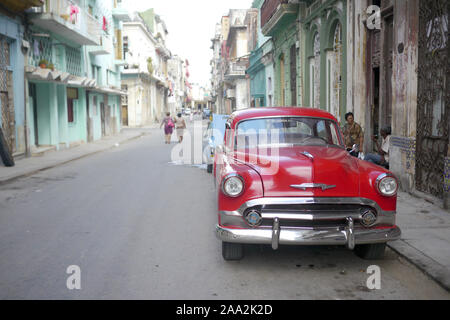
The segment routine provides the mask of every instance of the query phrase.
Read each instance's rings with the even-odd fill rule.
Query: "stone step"
[[[32,147],[31,149],[31,153],[32,157],[41,157],[49,153],[53,152],[57,150],[57,147],[55,146],[40,146],[38,147]]]

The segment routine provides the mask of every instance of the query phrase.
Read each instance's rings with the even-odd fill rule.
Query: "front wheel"
[[[379,260],[383,258],[385,253],[386,243],[381,243],[379,244],[374,244],[356,245],[355,248],[355,254],[361,258],[367,260]]]
[[[237,261],[243,259],[244,255],[244,249],[242,244],[238,244],[232,243],[222,242],[222,255],[225,261]]]
[[[207,171],[208,173],[212,173],[213,171],[213,164],[208,164],[207,167]]]

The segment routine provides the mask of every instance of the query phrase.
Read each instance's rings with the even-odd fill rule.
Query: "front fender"
[[[379,176],[385,173],[393,174],[387,170],[381,167],[366,161],[359,160],[360,176],[360,197],[369,199],[375,201],[379,205],[382,210],[386,211],[395,212],[397,205],[397,196],[391,197],[382,196],[376,189],[376,181]]]
[[[260,198],[264,196],[263,183],[259,174],[247,165],[226,158],[220,168],[220,172],[216,173],[218,177],[216,184],[218,196],[218,211],[234,211],[238,209],[246,202],[250,200]],[[228,175],[233,173],[237,173],[244,179],[244,190],[243,194],[236,198],[230,197],[224,194],[221,188],[223,179]]]

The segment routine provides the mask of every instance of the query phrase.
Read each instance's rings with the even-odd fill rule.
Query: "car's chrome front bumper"
[[[237,211],[219,211],[220,221],[216,228],[216,234],[219,239],[225,242],[248,244],[271,244],[275,251],[279,245],[345,245],[350,249],[360,244],[384,243],[400,239],[401,231],[395,224],[396,211],[384,211],[372,200],[361,198],[261,198],[246,202]],[[377,211],[377,222],[372,228],[366,228],[360,224],[361,216],[359,211],[314,212],[309,209],[299,213],[290,211],[269,212],[263,211],[266,206],[275,204],[289,206],[315,204],[328,204],[337,208],[341,205],[355,205],[368,206]],[[267,225],[253,228],[247,225],[244,218],[246,210],[260,206],[261,217],[272,222]],[[331,225],[319,227],[303,227],[305,221],[315,222],[326,221],[331,221]],[[284,224],[286,220],[298,221],[298,226],[288,226]]]
[[[347,228],[343,230],[339,230],[339,228],[317,229],[281,228],[274,221],[274,227],[271,229],[267,228],[263,229],[231,229],[222,227],[218,225],[216,228],[216,234],[219,239],[225,242],[248,244],[270,244],[275,251],[279,245],[346,245],[349,249],[353,249],[355,245],[363,244],[382,243],[399,239],[401,235],[401,231],[397,226],[387,229],[355,229]]]

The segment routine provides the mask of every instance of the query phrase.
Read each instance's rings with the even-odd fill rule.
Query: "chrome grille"
[[[261,227],[272,227],[275,216],[280,219],[280,227],[303,228],[345,228],[347,224],[347,218],[352,216],[356,226],[362,225],[359,222],[363,209],[368,208],[375,209],[367,206],[356,204],[273,204],[267,204],[269,205],[257,206],[249,208],[245,211],[256,210],[262,213],[263,219]]]

